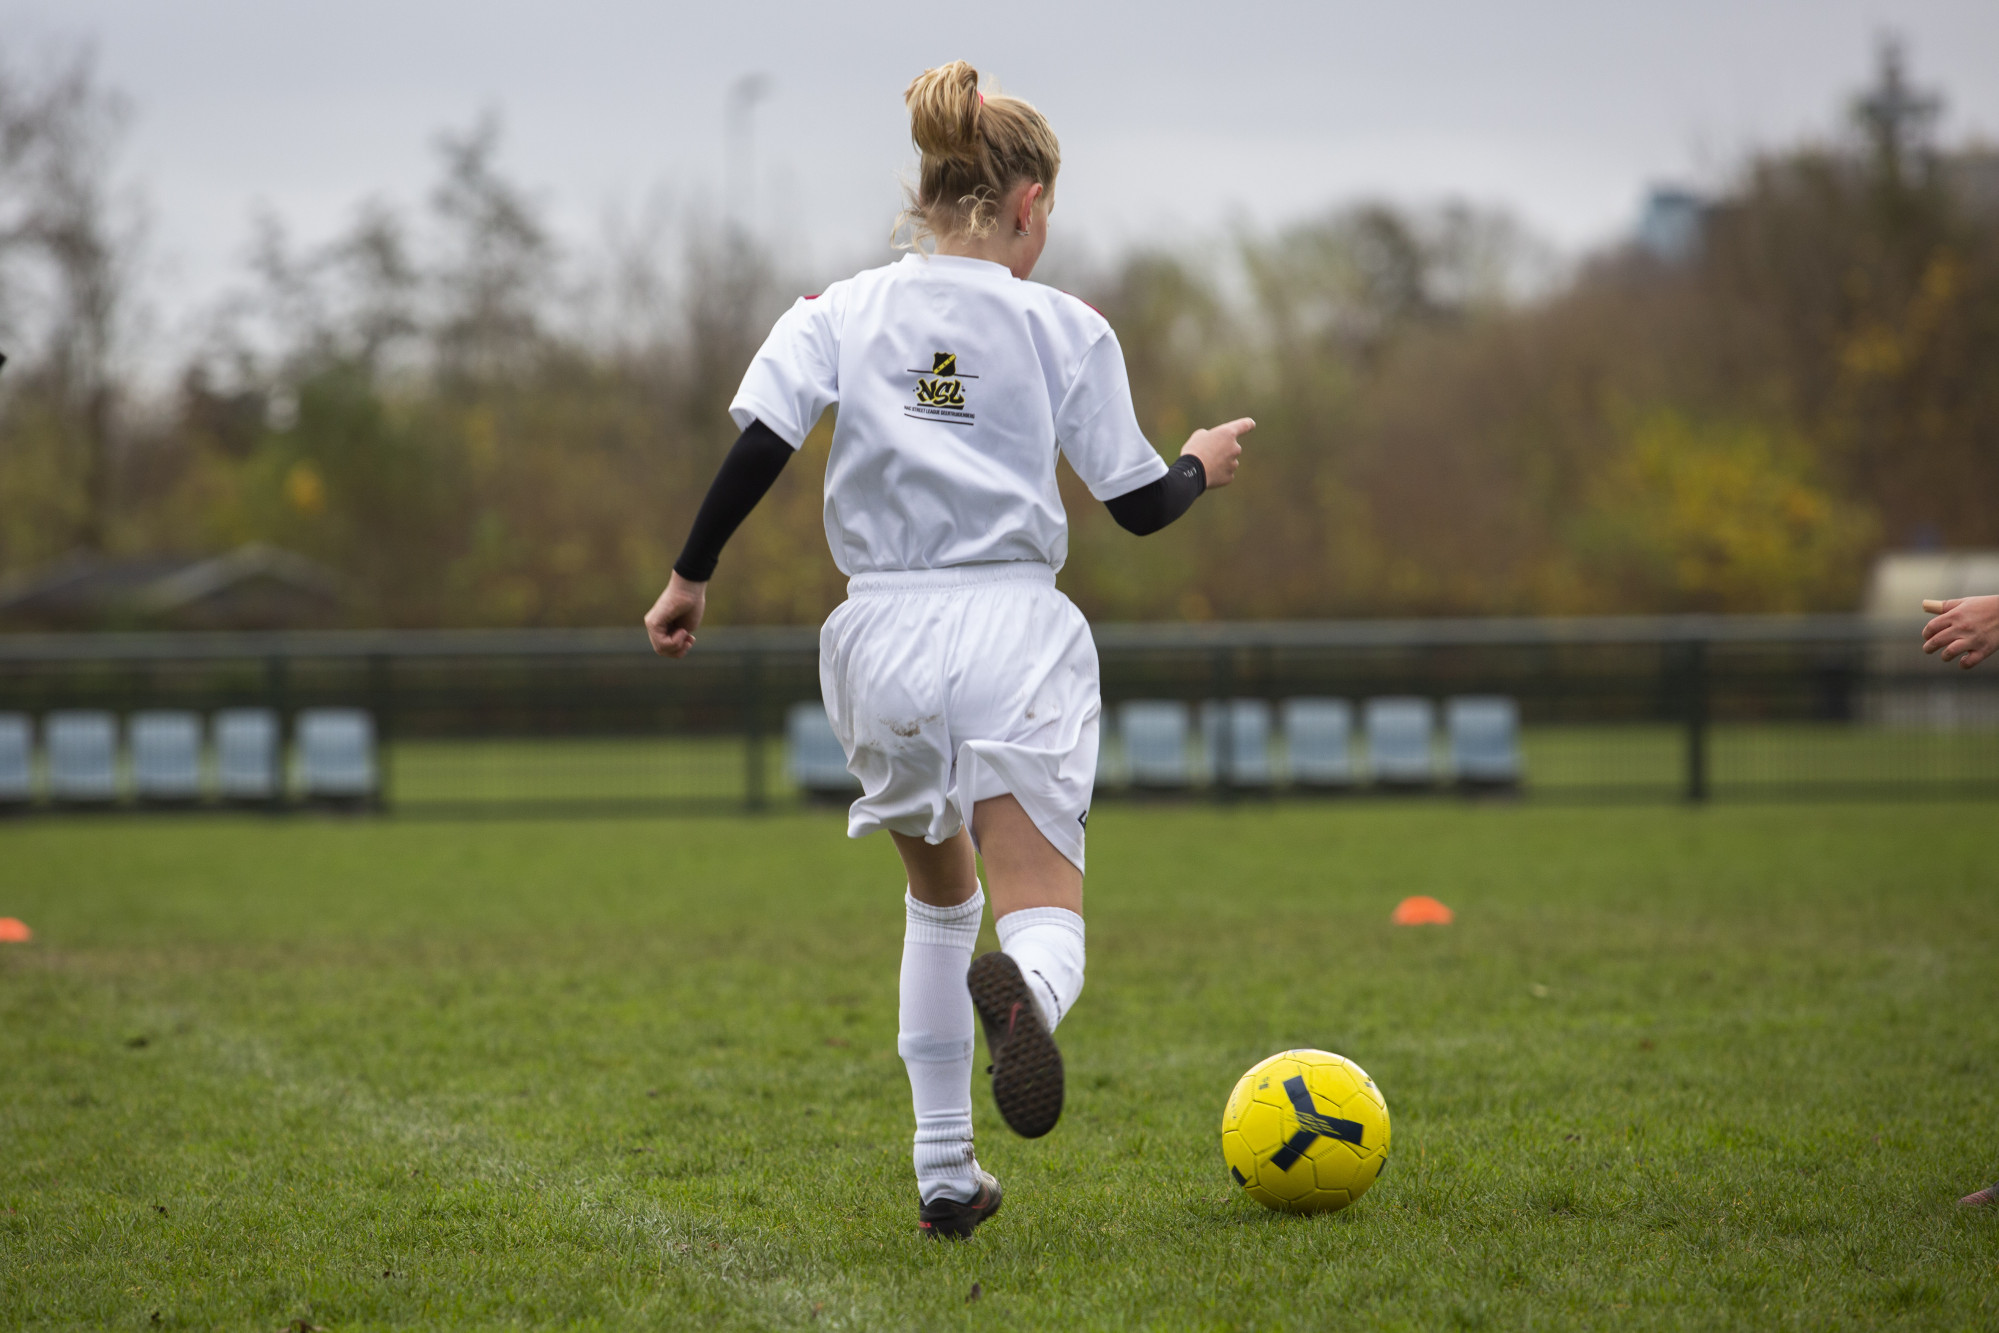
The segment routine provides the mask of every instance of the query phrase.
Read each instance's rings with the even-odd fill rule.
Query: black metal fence
[[[1119,722],[1129,701],[1349,700],[1357,711],[1381,696],[1499,696],[1517,705],[1517,791],[1526,798],[1688,800],[1853,794],[1925,796],[1999,791],[1999,668],[1966,674],[1920,655],[1916,626],[1850,617],[1675,617],[1098,626],[1106,711],[1100,795],[1132,789]],[[44,742],[52,715],[94,711],[127,729],[136,714],[164,710],[208,718],[227,708],[266,709],[284,746],[273,808],[303,804],[295,721],[312,708],[360,709],[373,723],[375,768],[370,804],[410,812],[511,812],[764,808],[807,800],[785,731],[792,706],[819,698],[813,629],[711,629],[685,661],[655,659],[637,630],[0,635],[0,713],[34,738],[16,808],[146,803],[126,749],[108,797],[62,800]],[[1228,800],[1371,792],[1364,735],[1356,734],[1354,780],[1311,787],[1291,780],[1281,727],[1268,738],[1274,762],[1259,778],[1201,759],[1218,741],[1192,727],[1185,794]],[[214,755],[204,750],[201,791],[179,805],[215,806]],[[1447,738],[1438,736],[1438,789],[1448,788]]]

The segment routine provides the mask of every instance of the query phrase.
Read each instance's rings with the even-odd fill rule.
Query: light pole
[[[732,231],[742,235],[748,232],[754,192],[753,113],[756,104],[769,96],[772,80],[763,73],[753,72],[742,75],[733,82],[725,96],[725,205],[728,223]]]

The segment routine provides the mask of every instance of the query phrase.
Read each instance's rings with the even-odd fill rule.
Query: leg
[[[970,899],[979,889],[973,843],[968,833],[961,829],[957,835],[941,844],[932,845],[919,838],[891,831],[891,836],[907,873],[910,894],[920,903],[941,907],[954,907]]]
[[[994,1099],[1009,1126],[1025,1137],[1037,1137],[1050,1131],[1060,1116],[1064,1094],[1063,1062],[1051,1034],[1081,993],[1084,970],[1081,872],[1041,832],[1012,795],[1004,794],[977,802],[973,819],[993,893],[995,920],[1003,951],[975,959],[967,981],[992,1054]]]
[[[1028,981],[1046,1027],[1052,1032],[1080,996],[1084,977],[1084,929],[1082,915],[1082,874],[1040,831],[1013,796],[1004,795],[977,802],[974,822],[992,891],[995,924],[1004,952],[1013,957]]]
[[[900,834],[893,835],[908,874],[905,942],[900,977],[898,1050],[909,1074],[916,1125],[913,1154],[925,1227],[932,1225],[932,1210],[979,1199],[982,1184],[973,1152],[970,1085],[973,1055],[973,1009],[965,983],[983,913],[970,838],[963,832],[939,846]]]
[[[973,824],[987,873],[995,920],[1020,910],[1053,907],[1080,915],[1082,908],[1082,873],[1045,837],[1013,796],[1006,794],[979,801],[974,808]]]

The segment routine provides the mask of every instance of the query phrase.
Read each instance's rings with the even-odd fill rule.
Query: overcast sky
[[[306,238],[330,234],[370,195],[415,202],[433,175],[435,134],[497,108],[505,125],[504,169],[536,188],[566,235],[589,239],[609,212],[663,194],[684,208],[722,201],[725,93],[746,72],[768,74],[772,91],[755,112],[753,221],[814,271],[877,261],[911,155],[900,91],[924,67],[962,56],[1047,112],[1064,145],[1057,240],[1103,253],[1133,239],[1183,239],[1235,219],[1276,223],[1366,193],[1426,202],[1451,195],[1508,207],[1555,243],[1576,250],[1628,230],[1649,182],[1712,183],[1754,146],[1834,133],[1845,98],[1870,76],[1878,36],[1905,36],[1917,80],[1948,94],[1945,138],[1999,137],[1999,0],[1433,0],[1397,3],[999,3],[645,3],[635,0],[0,0],[0,49],[19,65],[81,41],[95,45],[106,82],[128,94],[134,114],[124,165],[150,201],[159,297],[170,309],[198,302],[236,271],[256,209],[275,210]]]

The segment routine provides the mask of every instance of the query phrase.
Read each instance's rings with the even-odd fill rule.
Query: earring
[[[1017,228],[1014,234],[1018,237],[1026,238],[1033,234],[1030,230]]]

